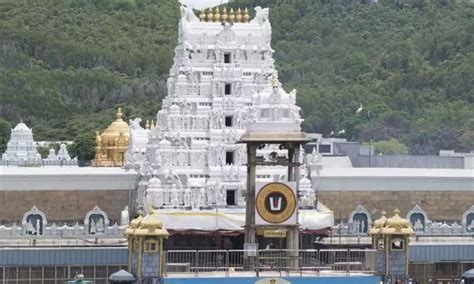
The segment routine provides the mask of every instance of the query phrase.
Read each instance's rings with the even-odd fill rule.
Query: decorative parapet
[[[462,217],[461,221],[454,221],[450,223],[445,221],[441,222],[433,221],[429,219],[427,214],[419,205],[415,205],[407,214],[407,220],[409,221],[415,232],[415,236],[451,236],[470,235],[474,234],[474,206],[467,210]],[[366,231],[361,231],[360,221],[358,227],[355,221],[357,214],[367,214],[368,222],[372,223],[371,215],[360,204],[350,215],[347,223],[340,223],[333,227],[333,232],[336,234],[351,236],[364,236],[368,235]]]
[[[464,212],[462,219],[462,224],[463,232],[471,234],[474,234],[474,205],[472,205],[469,209]]]
[[[87,213],[84,219],[84,224],[77,223],[73,225],[64,224],[60,226],[54,223],[48,226],[47,218],[44,212],[40,211],[37,207],[33,206],[32,209],[25,213],[22,220],[21,227],[14,223],[10,226],[6,225],[0,225],[0,238],[21,238],[23,237],[31,239],[64,237],[62,236],[84,238],[123,237],[128,223],[128,210],[127,206],[122,213],[122,225],[114,224],[109,226],[109,220],[107,214],[97,206],[92,210]]]

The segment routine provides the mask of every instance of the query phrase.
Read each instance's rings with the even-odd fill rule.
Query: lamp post
[[[369,110],[368,109],[365,113],[363,105],[361,104],[359,108],[356,111],[357,114],[362,113],[364,112],[367,119],[369,123],[369,167],[371,167],[371,163],[372,141],[371,122],[374,117],[374,113]]]

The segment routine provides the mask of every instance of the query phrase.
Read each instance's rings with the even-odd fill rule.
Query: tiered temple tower
[[[9,163],[14,164],[24,164],[22,163],[31,164],[41,164],[41,157],[37,150],[37,146],[33,138],[33,134],[31,129],[27,127],[26,123],[20,122],[16,127],[12,129],[11,134],[10,140],[7,144],[7,148],[6,152],[2,156],[2,160]]]
[[[131,139],[126,159],[126,167],[139,170],[142,177],[139,185],[138,204],[158,208],[188,208],[245,207],[243,192],[246,186],[246,146],[236,143],[249,126],[256,121],[265,121],[267,126],[275,129],[300,128],[299,108],[295,104],[296,90],[288,94],[282,89],[276,74],[271,45],[271,28],[268,17],[268,9],[256,8],[255,19],[249,20],[248,10],[210,10],[197,17],[191,9],[181,6],[178,44],[175,50],[174,62],[167,82],[168,96],[163,100],[162,109],[158,112],[156,126],[148,131],[148,140],[143,140],[144,129],[137,123],[132,122],[130,137],[141,137],[135,142]],[[269,181],[283,178],[286,170],[273,167],[257,172],[257,179]],[[271,153],[278,153],[279,149],[267,149],[259,154],[262,159],[268,159]],[[307,187],[311,190],[311,184],[301,183]]]

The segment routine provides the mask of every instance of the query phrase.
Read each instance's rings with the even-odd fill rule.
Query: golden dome
[[[122,112],[120,107],[119,107],[116,114],[116,118],[115,121],[110,124],[100,136],[103,143],[109,143],[109,141],[113,142],[117,138],[121,136],[120,134],[121,132],[123,136],[128,139],[129,135],[129,126],[122,118]]]
[[[151,214],[144,217],[140,216],[131,221],[128,227],[125,232],[126,235],[145,236],[158,236],[167,237],[169,234],[162,224],[163,223],[159,221],[157,212],[152,210]]]
[[[118,167],[123,165],[124,161],[125,153],[127,149],[129,141],[129,126],[122,118],[122,113],[121,108],[118,108],[115,121],[114,121],[106,128],[102,134],[96,133],[96,153],[94,161],[94,166],[111,166]]]
[[[392,228],[398,231],[399,231],[402,229],[410,228],[411,227],[409,221],[406,219],[399,216],[400,211],[397,209],[395,209],[394,212],[394,216],[388,219],[387,219],[385,227],[388,228]]]
[[[372,228],[369,230],[369,234],[374,235],[410,235],[414,234],[414,230],[413,230],[409,221],[399,216],[400,210],[396,209],[393,216],[387,219],[385,216],[385,212],[382,212],[382,217],[374,221]]]
[[[382,216],[382,217],[374,221],[373,226],[374,228],[378,228],[379,229],[384,227],[387,220],[386,215],[385,217],[386,213],[387,212],[383,211],[381,212]]]

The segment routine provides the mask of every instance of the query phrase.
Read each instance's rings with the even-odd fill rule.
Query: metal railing
[[[165,251],[164,266],[164,271],[165,275],[176,274],[194,274],[196,277],[200,275],[219,272],[227,276],[244,272],[249,273],[253,273],[257,276],[261,273],[269,272],[290,273],[298,273],[301,275],[311,273],[319,274],[324,273],[343,273],[347,275],[354,273],[365,273],[369,274],[374,273],[376,265],[376,250],[348,249],[295,250],[256,250],[258,251],[246,250],[174,250]]]

